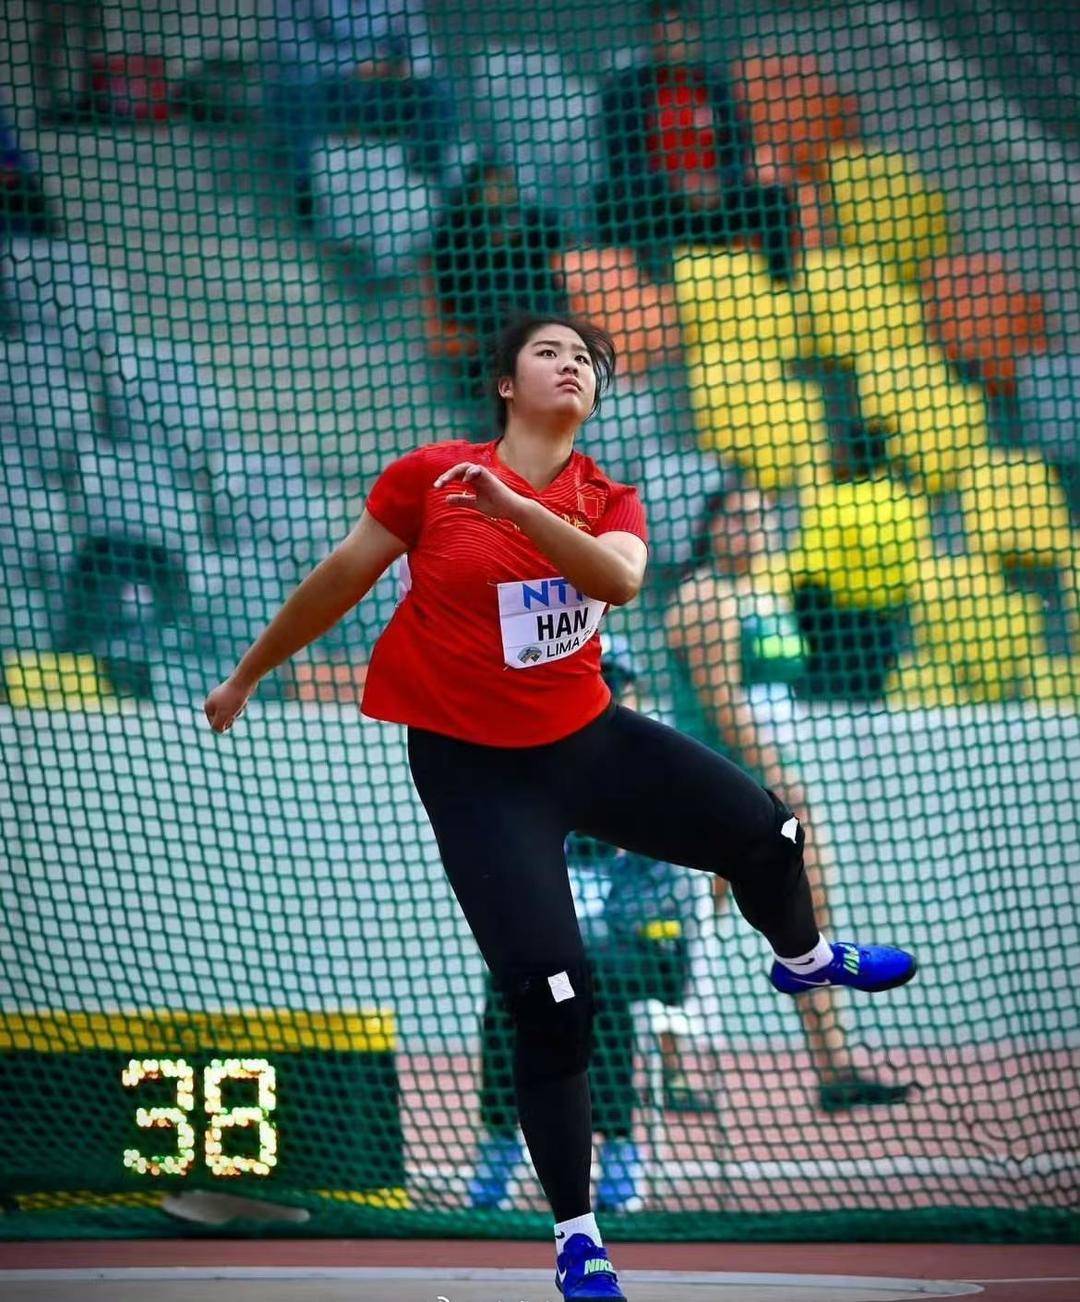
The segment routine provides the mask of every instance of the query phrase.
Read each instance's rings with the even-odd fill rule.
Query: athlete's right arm
[[[242,658],[231,676],[208,695],[204,708],[210,725],[218,732],[226,731],[242,710],[260,678],[326,632],[365,596],[389,565],[407,551],[407,545],[365,510],[353,530],[298,586]]]

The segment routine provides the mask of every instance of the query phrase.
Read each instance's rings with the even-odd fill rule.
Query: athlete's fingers
[[[456,493],[448,496],[446,501],[451,504],[474,507],[478,509],[478,499],[475,494]]]
[[[457,478],[469,481],[484,473],[484,468],[475,463],[463,462],[442,473],[435,482],[434,487],[439,488]]]

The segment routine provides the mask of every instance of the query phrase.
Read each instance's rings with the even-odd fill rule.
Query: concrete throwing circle
[[[0,1290],[6,1302],[145,1302],[151,1283],[155,1302],[562,1302],[550,1271],[455,1268],[250,1268],[179,1267],[60,1270],[17,1270],[0,1272]],[[620,1272],[620,1282],[630,1302],[706,1302],[706,1298],[734,1302],[906,1302],[910,1299],[950,1298],[978,1294],[984,1290],[972,1283],[880,1277],[749,1273],[691,1273],[640,1270]]]

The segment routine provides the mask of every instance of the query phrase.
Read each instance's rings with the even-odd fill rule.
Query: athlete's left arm
[[[538,502],[524,499],[525,505],[514,522],[547,557],[565,578],[584,594],[615,606],[624,605],[636,597],[643,583],[648,555],[646,544],[634,533],[613,530],[594,537],[560,518]]]

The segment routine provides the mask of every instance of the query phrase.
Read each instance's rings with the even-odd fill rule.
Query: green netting
[[[514,1128],[506,1034],[409,777],[400,729],[363,720],[355,707],[370,649],[399,595],[391,573],[332,631],[265,680],[239,728],[222,739],[206,728],[200,705],[304,575],[349,530],[378,471],[399,453],[436,438],[492,438],[484,336],[515,306],[575,310],[611,329],[622,357],[615,387],[577,445],[644,495],[653,532],[649,583],[638,601],[608,616],[643,707],[722,748],[811,814],[814,876],[834,934],[891,940],[920,954],[919,979],[886,997],[830,1000],[798,1012],[765,981],[766,946],[701,877],[571,846],[572,878],[601,1000],[593,1073],[597,1198],[609,1238],[1074,1238],[1077,1164],[1076,829],[1080,620],[1077,597],[1077,30],[1068,5],[742,5],[664,10],[408,0],[161,0],[11,4],[0,19],[4,67],[0,169],[0,449],[3,866],[0,883],[0,1236],[238,1232],[547,1236],[551,1219]]]

